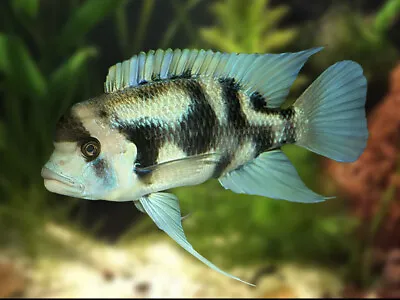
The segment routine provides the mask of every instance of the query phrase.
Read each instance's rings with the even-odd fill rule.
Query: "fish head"
[[[44,179],[44,186],[51,192],[74,197],[92,200],[104,200],[119,201],[123,195],[127,195],[134,185],[135,179],[133,168],[137,153],[135,144],[127,141],[125,137],[110,125],[109,121],[100,117],[96,110],[83,104],[75,104],[68,112],[61,117],[57,124],[54,142],[54,150],[46,164],[43,166],[41,174]]]

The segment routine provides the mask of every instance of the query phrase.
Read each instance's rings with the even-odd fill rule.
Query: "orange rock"
[[[286,286],[282,286],[282,287],[273,292],[264,293],[264,294],[257,298],[288,298],[286,299],[293,298],[297,298],[297,296],[295,292],[290,287]]]
[[[0,263],[0,298],[4,298],[17,296],[24,292],[25,285],[25,278],[15,268],[11,263]]]
[[[400,298],[400,249],[393,249],[389,254],[386,261],[381,280],[381,283],[378,289],[377,293],[379,297],[388,298]]]

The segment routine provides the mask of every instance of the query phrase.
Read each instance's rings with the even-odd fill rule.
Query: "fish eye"
[[[84,142],[81,147],[81,151],[84,157],[90,161],[91,160],[95,159],[100,153],[100,148],[101,150],[100,143],[97,139],[93,138],[89,139],[91,140]]]

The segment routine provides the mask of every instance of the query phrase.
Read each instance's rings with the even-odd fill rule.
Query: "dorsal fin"
[[[105,93],[110,93],[156,80],[163,80],[182,76],[222,78],[233,78],[249,95],[256,91],[267,99],[268,107],[279,107],[285,99],[299,71],[309,57],[323,48],[319,47],[293,53],[267,54],[223,53],[209,50],[172,49],[142,52],[129,59],[110,67],[105,84]]]

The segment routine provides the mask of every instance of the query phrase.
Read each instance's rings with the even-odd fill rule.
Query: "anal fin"
[[[229,189],[236,193],[242,193],[263,196],[276,199],[281,199],[296,202],[310,203],[319,202],[335,197],[325,197],[318,194],[309,189],[303,182],[299,176],[295,168],[284,153],[280,150],[265,152],[261,154],[253,160],[239,168],[228,173],[218,180],[224,188]]]

